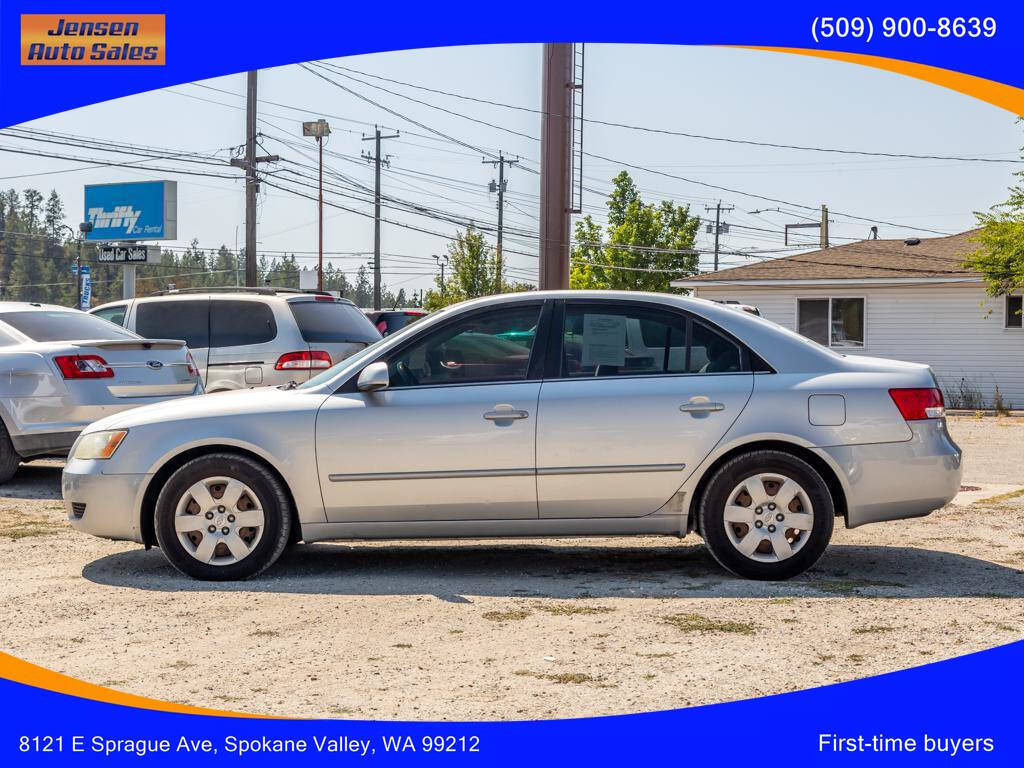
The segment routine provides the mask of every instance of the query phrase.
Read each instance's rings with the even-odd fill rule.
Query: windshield
[[[45,342],[83,340],[107,340],[138,339],[138,336],[104,319],[81,312],[54,310],[36,310],[0,314],[0,320],[36,342]]]

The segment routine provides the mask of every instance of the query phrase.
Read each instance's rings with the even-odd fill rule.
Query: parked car
[[[758,308],[755,306],[743,303],[736,300],[712,300],[718,303],[726,305],[739,311],[743,311],[760,316],[761,314]]]
[[[427,312],[421,309],[415,308],[400,309],[396,308],[388,310],[373,310],[367,309],[363,310],[372,323],[383,336],[389,335],[426,316]]]
[[[108,303],[92,309],[91,313],[146,336],[184,338],[197,363],[208,393],[306,381],[313,372],[322,371],[380,339],[381,335],[351,301],[324,294],[277,288],[215,288],[162,291],[152,296]]]
[[[355,355],[292,390],[271,389],[161,404],[104,419],[82,434],[63,473],[63,491],[71,526],[96,535],[156,545],[177,569],[196,578],[221,580],[251,577],[273,564],[289,541],[332,539],[700,534],[717,560],[734,574],[757,579],[786,579],[812,566],[826,549],[837,516],[848,526],[924,515],[948,502],[959,490],[962,453],[947,433],[942,396],[927,365],[838,354],[767,320],[713,302],[672,295],[568,290],[494,296],[452,306]],[[640,326],[644,348],[629,349],[631,325]]]
[[[36,303],[0,302],[0,443],[0,484],[13,477],[21,461],[38,457],[66,455],[81,430],[94,420],[137,406],[202,392],[198,373],[183,342],[175,340],[145,340],[135,334],[78,310]]]

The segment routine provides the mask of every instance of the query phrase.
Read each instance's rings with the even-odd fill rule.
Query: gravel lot
[[[296,716],[425,719],[526,719],[646,711],[776,693],[900,669],[1022,639],[1024,624],[1024,495],[1009,494],[968,506],[953,504],[923,519],[836,530],[831,548],[813,571],[785,584],[750,583],[733,578],[717,567],[696,537],[496,542],[404,542],[299,546],[258,581],[223,585],[190,582],[167,566],[159,552],[73,533],[66,527],[59,497],[59,462],[27,465],[0,493],[0,605],[0,649],[75,677],[137,694],[221,709]],[[1023,487],[1024,418],[953,417],[950,430],[966,452],[965,485]]]

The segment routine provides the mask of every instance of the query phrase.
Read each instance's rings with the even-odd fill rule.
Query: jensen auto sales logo
[[[128,65],[165,65],[165,14],[21,14],[21,65]]]

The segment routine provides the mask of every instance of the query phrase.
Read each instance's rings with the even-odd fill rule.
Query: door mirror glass
[[[387,363],[377,361],[367,366],[361,371],[357,380],[357,387],[360,391],[369,392],[382,390],[388,388],[390,381],[390,377]]]

